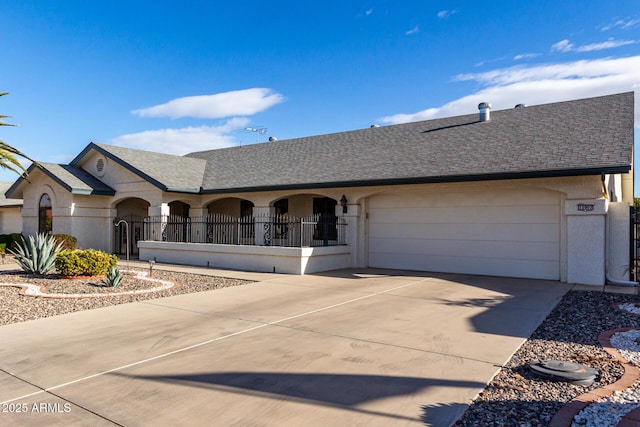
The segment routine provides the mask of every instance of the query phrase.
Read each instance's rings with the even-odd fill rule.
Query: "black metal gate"
[[[123,218],[116,218],[116,222],[120,220],[126,221],[127,225],[122,224],[115,229],[115,239],[114,252],[119,255],[125,255],[127,252],[127,244],[129,244],[129,254],[132,256],[137,256],[139,252],[138,249],[137,242],[142,239],[142,234],[144,223],[142,217],[130,215]],[[130,243],[128,240],[127,231],[130,235]]]
[[[637,281],[640,279],[640,209],[635,209],[634,207],[630,207],[630,249],[629,255],[630,259],[629,266],[630,264],[630,280]]]

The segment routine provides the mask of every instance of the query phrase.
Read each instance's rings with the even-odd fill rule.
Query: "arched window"
[[[51,200],[48,194],[44,193],[41,197],[39,203],[39,218],[38,229],[40,233],[50,234],[52,231],[52,209]]]

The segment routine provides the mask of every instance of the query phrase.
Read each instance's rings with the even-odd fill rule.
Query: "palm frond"
[[[17,126],[17,125],[9,123],[2,121],[3,118],[10,118],[13,116],[1,115],[0,116],[0,126]]]
[[[19,175],[26,175],[27,171],[17,159],[16,155],[23,157],[33,162],[34,161],[25,155],[24,155],[18,150],[1,141],[0,142],[0,168],[13,171]]]
[[[23,178],[27,179],[28,172],[17,159],[16,156],[21,157],[30,161],[38,166],[37,162],[16,148],[0,140],[0,169],[12,170]],[[0,126],[16,126],[12,124],[4,122],[2,119],[8,118],[11,116],[4,115],[0,115]],[[0,92],[0,96],[8,95],[8,92]]]

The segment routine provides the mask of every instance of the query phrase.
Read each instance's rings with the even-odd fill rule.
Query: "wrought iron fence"
[[[635,281],[639,281],[640,277],[640,209],[634,207],[630,207],[630,242],[631,242],[629,255],[630,275],[630,280]]]
[[[222,214],[211,214],[204,217],[184,217],[176,215],[166,216],[147,217],[144,221],[144,240],[241,245],[249,245],[295,247],[309,247],[342,245],[346,244],[346,222],[344,218],[331,215],[316,214],[309,217],[293,217],[286,215],[270,215],[248,216],[238,218]]]

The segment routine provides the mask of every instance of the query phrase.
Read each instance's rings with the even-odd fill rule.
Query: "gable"
[[[31,177],[37,170],[51,179],[71,194],[86,195],[113,196],[115,194],[115,190],[82,169],[72,167],[68,165],[61,165],[52,163],[40,162],[41,163],[31,165],[28,169],[28,173]],[[6,198],[23,198],[22,194],[26,185],[30,184],[29,180],[21,177],[5,192]]]
[[[201,186],[206,164],[204,160],[134,149],[94,143],[90,143],[69,165],[75,167],[83,167],[94,173],[98,173],[93,163],[89,161],[97,152],[111,162],[117,164],[163,191],[169,191],[193,193],[199,193]]]

